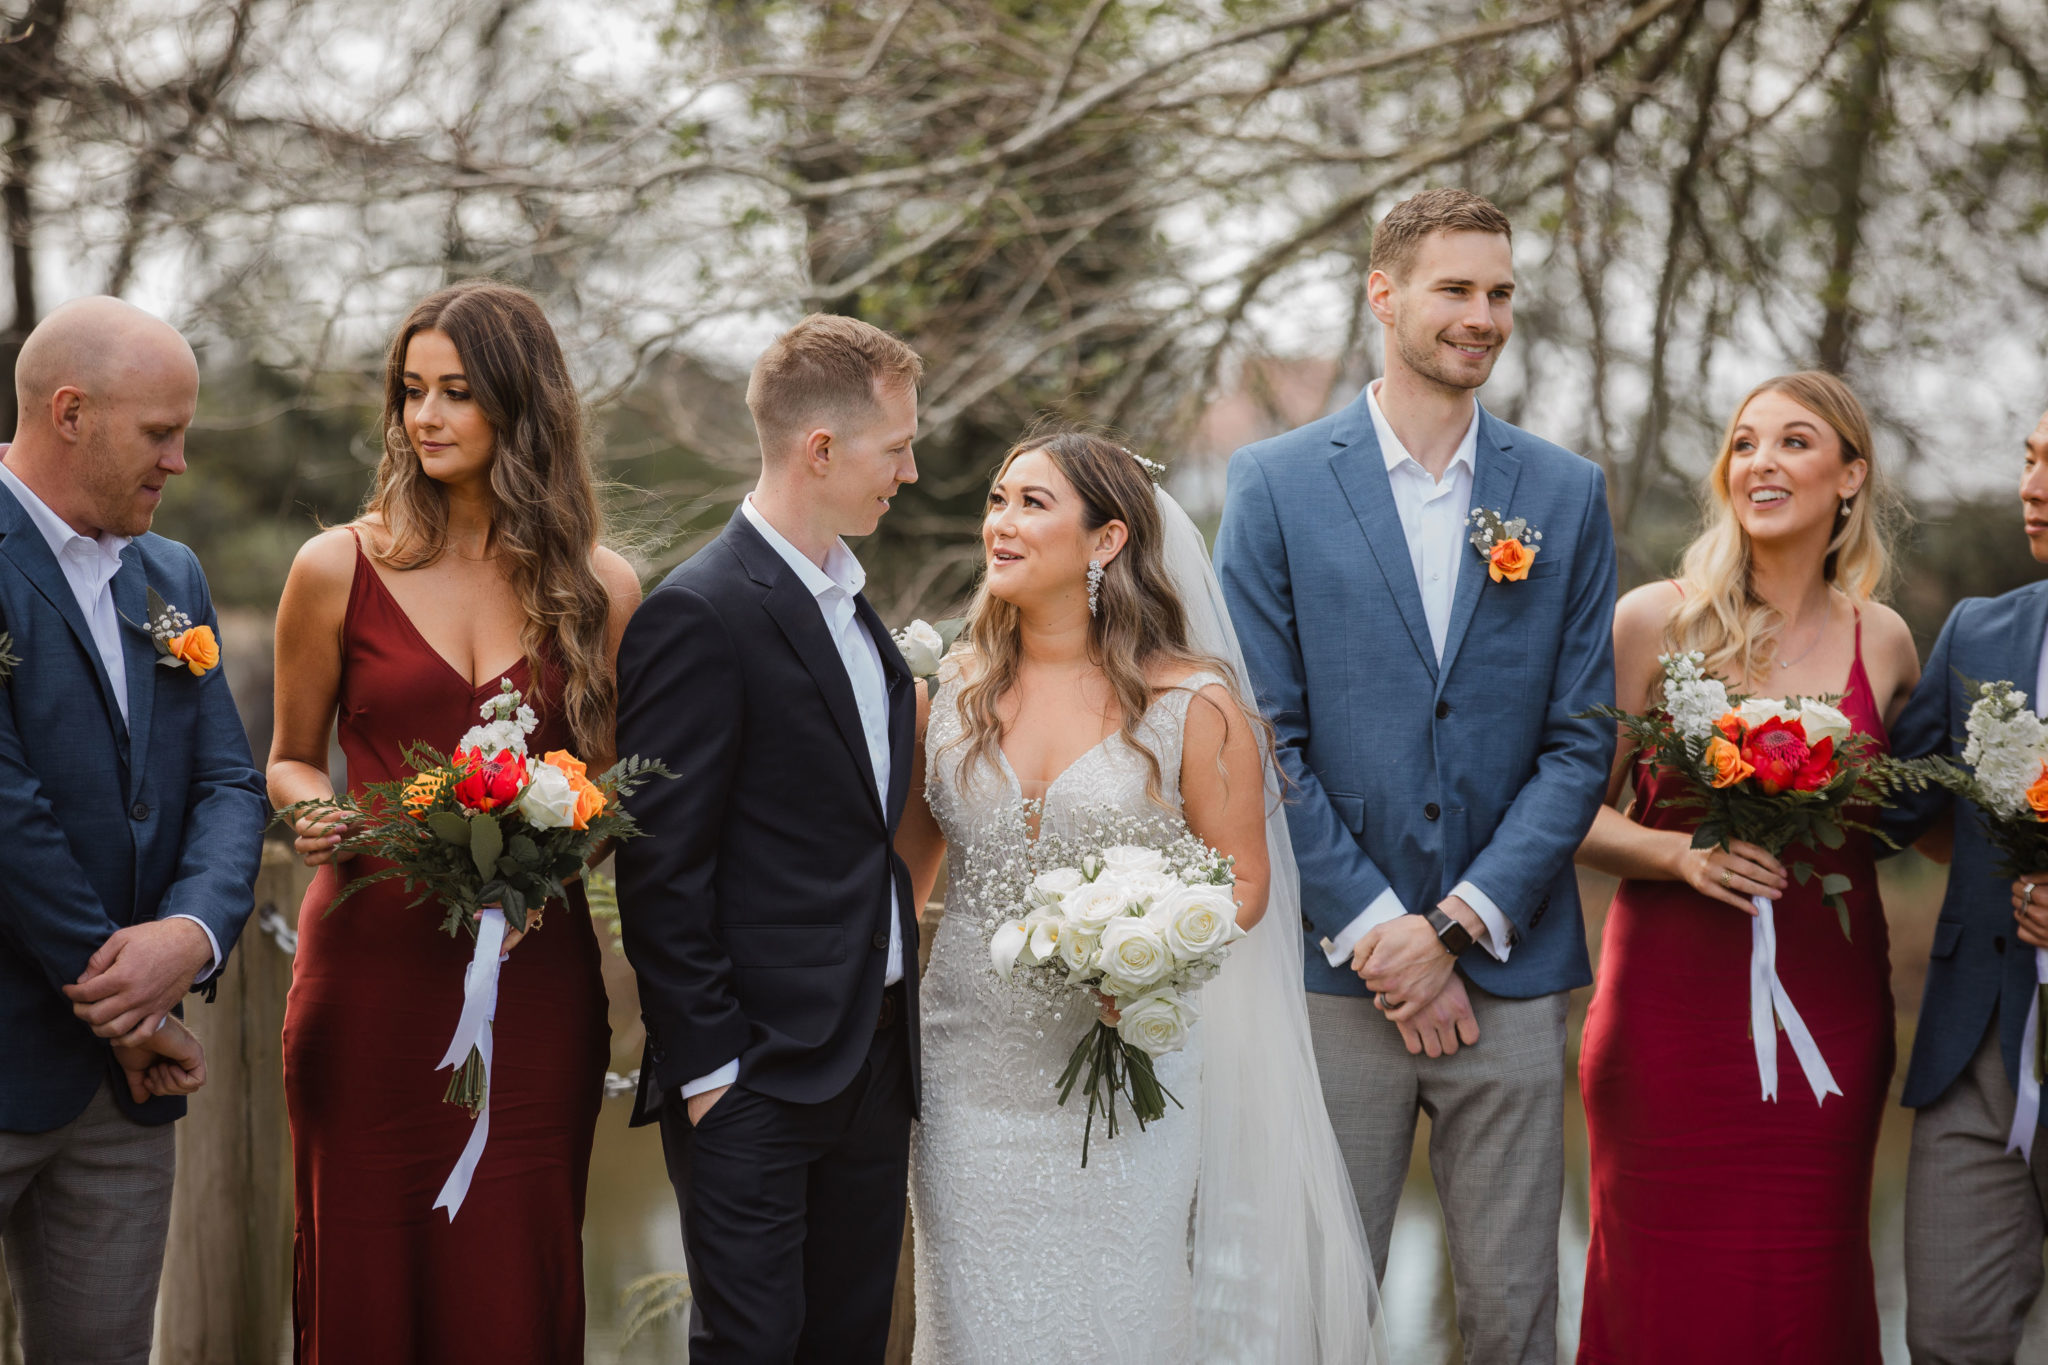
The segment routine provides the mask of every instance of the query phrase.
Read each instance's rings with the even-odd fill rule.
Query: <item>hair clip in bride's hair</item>
[[[1164,476],[1167,466],[1138,455],[1127,447],[1118,447],[1140,465],[1155,481]]]

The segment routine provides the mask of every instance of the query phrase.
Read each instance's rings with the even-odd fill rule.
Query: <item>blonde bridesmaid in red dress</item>
[[[510,937],[498,1001],[488,1143],[456,1219],[432,1206],[472,1131],[468,1113],[441,1100],[449,1076],[435,1067],[456,1024],[471,943],[439,932],[439,915],[393,881],[363,890],[327,914],[342,880],[372,870],[365,859],[336,864],[337,827],[317,816],[299,822],[296,850],[319,870],[305,902],[284,1031],[285,1080],[295,1168],[294,1358],[303,1365],[558,1365],[583,1359],[582,1221],[591,1146],[609,1048],[599,948],[579,885],[527,935]],[[450,749],[508,677],[540,715],[531,751],[568,747],[598,768],[612,761],[615,651],[640,592],[631,568],[603,547],[577,396],[556,338],[534,299],[515,288],[478,280],[439,291],[414,308],[391,346],[385,374],[384,453],[363,516],[311,539],[295,560],[277,617],[276,724],[268,781],[276,805],[332,796],[327,739],[337,724],[351,788],[401,775],[408,741]]]
[[[1896,1055],[1886,929],[1868,836],[1852,833],[1843,850],[1789,852],[1785,858],[1851,876],[1849,939],[1820,897],[1819,877],[1802,886],[1763,848],[1739,842],[1728,851],[1690,847],[1696,816],[1657,804],[1671,792],[1622,746],[1610,786],[1611,801],[1634,779],[1630,813],[1603,807],[1579,853],[1579,862],[1623,879],[1609,914],[1580,1060],[1591,1153],[1591,1235],[1579,1356],[1580,1365],[1877,1364],[1881,1351],[1868,1232],[1875,1144]],[[1876,599],[1889,569],[1887,534],[1894,503],[1873,456],[1869,423],[1855,395],[1834,376],[1804,372],[1764,383],[1737,410],[1710,476],[1707,526],[1686,552],[1681,578],[1635,589],[1618,604],[1615,627],[1618,705],[1638,713],[1654,705],[1662,653],[1697,649],[1732,690],[1768,697],[1835,695],[1854,725],[1880,745],[1920,674],[1913,641],[1900,616]],[[1779,1097],[1764,1101],[1748,1021],[1751,895],[1774,899],[1778,973],[1843,1093],[1817,1105],[1788,1043],[1779,1038]]]

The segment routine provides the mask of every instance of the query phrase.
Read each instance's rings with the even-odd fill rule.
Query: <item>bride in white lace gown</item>
[[[998,474],[984,527],[987,569],[964,632],[919,720],[923,756],[899,843],[923,903],[944,854],[949,890],[921,993],[923,1100],[912,1149],[917,1365],[1066,1362],[1254,1362],[1270,1365],[1386,1360],[1370,1260],[1315,1080],[1302,1005],[1293,862],[1266,799],[1274,794],[1260,729],[1235,680],[1242,672],[1197,532],[1126,450],[1096,436],[1061,432],[1020,443]],[[990,965],[988,938],[1005,909],[985,893],[1041,831],[1079,839],[1103,815],[1162,844],[1186,828],[1236,860],[1241,924],[1256,926],[1271,899],[1288,913],[1279,933],[1250,934],[1203,993],[1203,1014],[1184,1049],[1157,1059],[1157,1077],[1182,1105],[1142,1131],[1129,1121],[1111,1142],[1098,1121],[1085,1170],[1080,1163],[1085,1101],[1059,1105],[1055,1082],[1097,1009],[1082,997],[1056,1004],[1000,980]]]

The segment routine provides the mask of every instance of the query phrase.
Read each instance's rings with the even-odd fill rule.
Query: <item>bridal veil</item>
[[[1304,996],[1299,883],[1274,764],[1269,756],[1265,773],[1270,889],[1266,913],[1202,993],[1205,1058],[1200,1113],[1202,1152],[1194,1225],[1193,1266],[1198,1360],[1206,1365],[1387,1365],[1390,1355],[1372,1263],[1346,1168],[1325,1108],[1312,1051]],[[1254,695],[1205,542],[1185,510],[1162,488],[1154,489],[1163,524],[1165,566],[1186,610],[1192,646],[1229,664],[1246,698]]]

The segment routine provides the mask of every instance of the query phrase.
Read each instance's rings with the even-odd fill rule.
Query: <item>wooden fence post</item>
[[[293,1204],[291,1156],[283,1093],[281,1026],[293,959],[278,939],[293,940],[299,905],[311,876],[281,844],[267,844],[252,917],[223,975],[214,1005],[192,1004],[186,1014],[206,1046],[210,1077],[178,1127],[176,1180],[159,1309],[155,1365],[207,1365],[227,1361],[264,1365],[288,1358]]]

